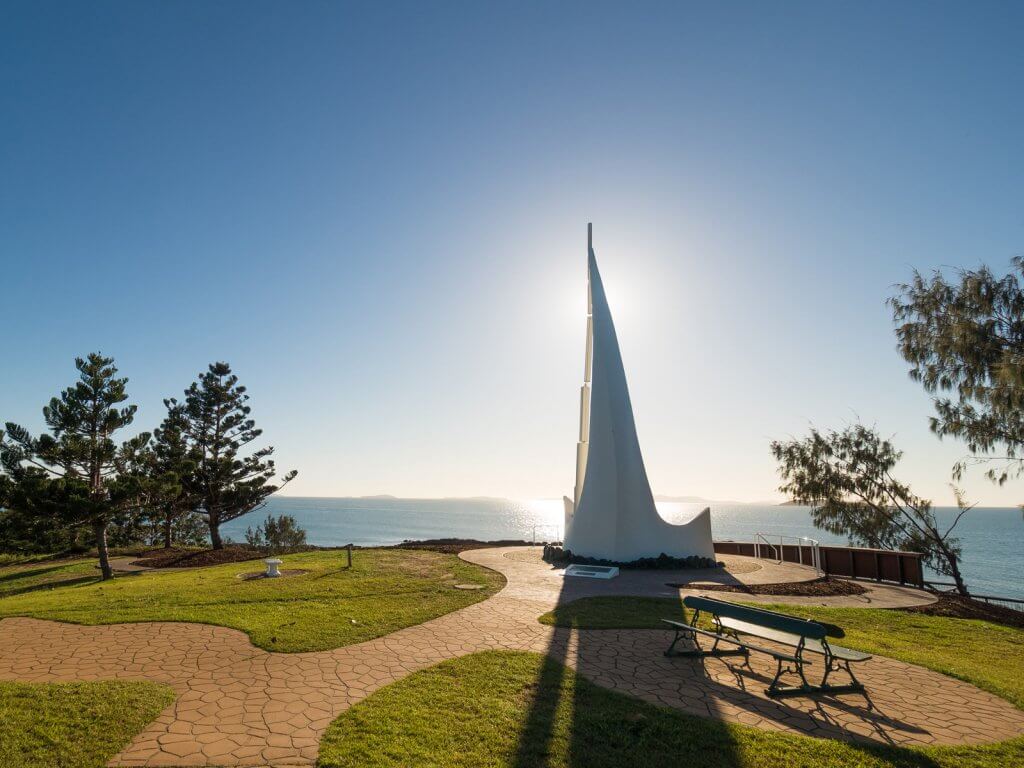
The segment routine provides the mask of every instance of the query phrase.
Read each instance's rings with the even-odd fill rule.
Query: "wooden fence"
[[[892,582],[920,587],[924,587],[924,576],[920,553],[911,552],[825,545],[819,545],[821,571],[827,574],[851,578]],[[786,562],[802,563],[809,565],[813,563],[813,548],[809,545],[762,545],[761,552],[766,559],[779,559],[773,554],[781,549],[781,559]],[[756,544],[751,542],[715,541],[714,548],[716,553],[755,556]]]

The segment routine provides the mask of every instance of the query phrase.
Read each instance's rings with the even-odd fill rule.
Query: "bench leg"
[[[836,660],[833,656],[828,656],[826,660],[826,668],[820,686],[817,688],[823,692],[835,694],[842,693],[863,692],[865,689],[862,683],[855,677],[849,661],[841,660]],[[843,685],[830,685],[827,681],[832,671],[844,670],[850,678],[851,683]]]
[[[668,649],[663,653],[667,658],[676,655],[681,655],[681,653],[673,651],[679,640],[694,633],[686,633],[676,630],[673,640]],[[694,642],[696,645],[696,640],[694,635]]]
[[[664,653],[665,657],[701,657],[712,656],[716,657],[737,655],[748,656],[748,650],[742,647],[718,649],[719,640],[716,638],[710,650],[701,649],[697,633],[677,629],[672,643]],[[676,651],[675,649],[677,643],[684,638],[691,640],[696,648]]]
[[[864,692],[864,687],[854,675],[849,663],[845,661],[837,661],[830,656],[826,663],[826,669],[820,685],[811,685],[807,680],[803,671],[803,664],[797,664],[795,670],[790,670],[787,666],[784,670],[782,660],[778,660],[778,669],[774,679],[766,691],[767,695],[774,698],[778,697],[821,694],[833,694]],[[795,671],[800,677],[803,685],[783,687],[777,685],[781,675],[786,671]],[[844,685],[832,685],[827,682],[831,671],[842,669],[850,676],[852,683]]]
[[[777,671],[769,686],[765,691],[766,695],[772,698],[799,695],[806,695],[815,691],[815,687],[809,684],[804,674],[802,662],[797,662],[793,668],[781,659],[777,659]],[[801,686],[779,686],[778,684],[783,674],[788,673],[798,674],[801,680]]]

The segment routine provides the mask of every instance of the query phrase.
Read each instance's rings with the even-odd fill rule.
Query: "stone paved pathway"
[[[772,701],[762,693],[773,671],[767,661],[753,655],[749,669],[724,660],[667,659],[662,654],[670,639],[668,632],[645,630],[572,631],[541,626],[535,618],[558,603],[593,594],[669,592],[662,583],[673,578],[629,576],[610,582],[563,578],[548,566],[522,557],[522,549],[466,551],[463,558],[502,571],[508,580],[506,587],[490,599],[431,621],[366,643],[318,653],[276,654],[253,647],[244,633],[220,627],[170,622],[91,627],[21,618],[0,620],[0,679],[39,681],[145,678],[170,684],[179,695],[175,702],[110,763],[119,766],[251,765],[308,766],[314,763],[321,733],[338,714],[382,686],[444,659],[487,649],[522,649],[547,653],[600,684],[691,713],[777,730],[848,739],[863,739],[908,745],[988,742],[1024,733],[1024,713],[1002,700],[965,683],[913,666],[878,657],[857,669],[871,696],[870,705],[863,695]]]

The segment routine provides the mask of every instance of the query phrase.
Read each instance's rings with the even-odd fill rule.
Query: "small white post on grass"
[[[271,578],[280,576],[279,566],[282,564],[282,560],[275,558],[268,558],[264,560],[267,567],[265,574],[265,577]]]

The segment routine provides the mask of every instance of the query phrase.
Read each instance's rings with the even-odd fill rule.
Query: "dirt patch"
[[[787,596],[846,596],[863,594],[867,591],[863,586],[852,581],[826,577],[816,580],[792,583],[762,584],[727,584],[700,582],[670,583],[666,586],[683,589],[693,589],[762,595]]]
[[[464,551],[487,548],[515,546],[535,546],[532,542],[521,540],[507,540],[483,541],[472,539],[445,538],[415,541],[405,541],[391,548],[404,549],[423,550],[451,554],[458,554]]]
[[[938,595],[938,601],[929,605],[909,607],[901,610],[929,615],[957,618],[984,620],[1016,628],[1024,628],[1024,612],[1013,610],[1008,608],[954,595],[944,595]]]
[[[131,564],[152,568],[205,567],[256,559],[266,556],[258,551],[244,547],[231,546],[218,550],[161,550],[159,555],[137,559]]]
[[[238,575],[238,578],[246,581],[260,579],[267,579],[266,571],[259,571],[257,572],[250,572]],[[310,572],[305,569],[284,569],[279,571],[279,576],[273,578],[280,578],[299,575]]]
[[[507,559],[519,562],[523,562],[540,565],[546,565],[543,560],[542,551],[538,548],[516,550],[504,553],[503,557]]]
[[[752,558],[742,556],[730,555],[716,555],[720,562],[724,563],[724,568],[728,573],[735,574],[751,573],[763,569],[763,565]]]

